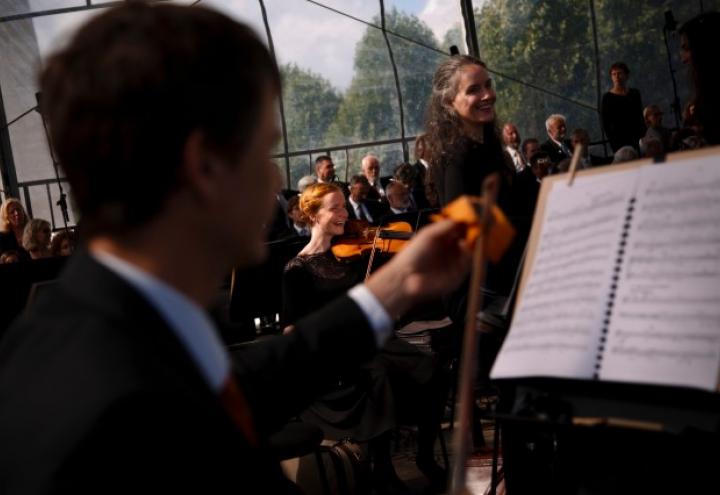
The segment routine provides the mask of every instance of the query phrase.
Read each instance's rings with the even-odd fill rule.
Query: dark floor
[[[393,461],[397,474],[409,489],[412,495],[426,495],[431,492],[427,481],[415,464],[416,448],[416,431],[409,428],[400,428],[396,430],[393,446]],[[468,488],[472,494],[482,495],[488,492],[491,479],[492,459],[492,452],[490,447],[475,450],[466,463]],[[316,463],[304,457],[303,460],[294,459],[283,462],[283,467],[291,480],[295,481],[297,476],[303,478],[299,482],[302,488],[307,495],[323,494],[317,473]],[[454,433],[447,422],[443,426],[443,435],[447,444],[450,467],[453,463],[452,437]],[[493,422],[483,422],[483,429],[486,446],[492,446],[493,442],[494,431]],[[444,467],[444,459],[440,442],[436,442],[435,454],[436,460],[439,465]],[[330,485],[335,486],[332,480]]]
[[[427,481],[415,465],[415,431],[402,429],[398,432],[399,440],[394,447],[393,462],[399,476],[411,490],[413,494],[421,495],[427,493],[428,486]],[[490,486],[492,462],[492,451],[488,449],[478,450],[466,461],[467,477],[467,483],[471,493],[475,495],[483,495]],[[453,464],[452,433],[447,422],[442,430],[448,448],[450,465]],[[483,421],[483,427],[486,445],[492,446],[494,433],[493,423]],[[445,466],[439,441],[436,445],[435,457],[440,466]]]

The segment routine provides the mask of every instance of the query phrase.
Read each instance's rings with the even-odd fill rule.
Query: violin
[[[346,224],[346,234],[335,239],[331,248],[332,253],[340,260],[350,261],[359,259],[368,254],[370,255],[366,277],[370,274],[376,253],[387,254],[395,254],[404,248],[413,234],[412,226],[406,222],[393,222],[381,227],[370,226],[366,220],[349,220]]]

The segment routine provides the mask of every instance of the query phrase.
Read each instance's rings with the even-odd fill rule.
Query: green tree
[[[488,0],[475,14],[481,57],[496,74],[498,99],[497,105],[500,121],[515,121],[524,137],[545,138],[544,120],[551,113],[567,114],[569,130],[582,126],[589,130],[594,141],[601,138],[600,122],[597,110],[598,94],[591,15],[588,3],[569,0],[557,0],[553,2],[539,2],[535,0]],[[662,105],[668,115],[666,125],[671,124],[669,103],[673,98],[662,31],[664,10],[670,6],[670,2],[654,0],[594,0],[600,57],[600,94],[609,89],[608,69],[613,62],[623,60],[631,67],[630,85],[640,90],[645,104],[656,103]],[[672,2],[676,18],[682,22],[697,13],[698,5],[694,2]],[[501,77],[497,72],[561,95],[566,99],[549,95],[523,84]],[[681,97],[685,99],[687,92],[683,71],[677,71]]]
[[[349,143],[396,138],[400,136],[400,115],[395,81],[385,39],[381,31],[369,26],[356,47],[354,61],[354,76],[337,113],[337,117],[329,130],[330,140],[340,143]],[[394,57],[398,71],[405,115],[406,135],[412,135],[422,131],[425,108],[431,86],[432,76],[442,55],[434,51],[389,34]],[[437,43],[430,28],[416,17],[393,9],[386,13],[386,26],[388,30],[437,49]],[[391,151],[379,152],[384,173],[388,173],[394,164],[401,159],[398,146]],[[358,167],[357,160],[353,158],[354,170]],[[381,21],[377,17],[373,22],[379,25]]]
[[[326,134],[329,127],[334,120],[342,100],[340,93],[332,86],[330,82],[321,76],[292,63],[283,65],[280,69],[283,81],[283,98],[289,150],[314,149],[329,145],[326,141]]]

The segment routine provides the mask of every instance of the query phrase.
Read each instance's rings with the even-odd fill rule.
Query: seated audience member
[[[41,219],[32,219],[26,224],[23,235],[23,247],[30,255],[31,259],[39,259],[53,256],[50,249],[51,233],[51,227],[48,221]]]
[[[317,183],[317,178],[314,176],[310,175],[306,175],[306,176],[301,177],[298,181],[297,185],[299,193],[302,193],[309,186],[315,183]]]
[[[21,261],[23,261],[31,259],[29,254],[23,247],[23,236],[25,227],[28,222],[28,217],[20,201],[15,198],[7,198],[2,204],[0,208],[0,253],[6,251],[11,250],[16,251]]]
[[[294,196],[288,200],[287,213],[292,223],[293,235],[304,237],[310,237],[310,229],[299,207],[299,196]]]
[[[521,139],[516,126],[512,123],[506,123],[502,129],[503,149],[508,159],[518,173],[522,172],[527,166],[525,158],[519,149],[520,147]]]
[[[367,154],[361,161],[361,171],[368,181],[369,187],[367,198],[370,201],[380,201],[385,199],[385,193],[384,188],[389,181],[391,177],[380,177],[380,163],[377,157],[371,154]]]
[[[418,166],[406,163],[402,163],[396,167],[393,176],[393,181],[397,181],[405,185],[409,192],[410,207],[414,210],[431,208],[428,199],[427,201],[424,179],[424,172],[420,176]],[[391,181],[388,185],[392,183]]]
[[[638,152],[631,146],[623,146],[615,152],[613,160],[613,164],[626,162],[638,159]]]
[[[584,169],[596,166],[609,164],[612,160],[612,158],[606,158],[591,154],[589,150],[590,138],[588,131],[579,127],[573,131],[571,135],[571,142],[573,153],[577,145],[582,145],[584,150],[583,155],[579,164],[579,169]]]
[[[565,139],[566,133],[566,120],[564,116],[559,114],[554,114],[549,116],[546,122],[546,128],[548,139],[539,148],[547,153],[554,166],[564,159],[571,157],[570,144],[569,140]]]
[[[654,104],[646,107],[643,111],[643,115],[647,129],[644,137],[650,139],[655,139],[659,141],[662,147],[661,153],[667,153],[670,149],[670,143],[672,135],[671,131],[663,126],[662,120],[663,118],[663,113],[659,106]]]
[[[572,159],[568,158],[563,160],[554,167],[554,173],[560,174],[565,173],[569,171],[572,160]],[[579,163],[578,167],[580,168],[581,166]]]
[[[75,239],[75,231],[69,230],[62,230],[54,235],[51,241],[51,255],[56,257],[59,256],[68,256],[72,254],[75,249],[76,240]]]
[[[647,158],[653,158],[664,155],[664,148],[662,142],[658,139],[654,137],[647,137],[642,138],[640,142],[640,156]]]
[[[413,166],[416,172],[416,186],[411,189],[411,193],[415,201],[418,209],[424,209],[437,208],[439,205],[438,195],[433,183],[428,181],[429,176],[428,172],[430,165],[428,161],[429,152],[427,146],[427,137],[424,133],[416,137],[415,146],[415,157],[417,161]]]
[[[536,178],[537,182],[539,182],[548,175],[553,164],[552,163],[548,154],[544,151],[538,151],[532,158],[530,162],[531,168]]]
[[[8,264],[20,262],[20,258],[18,252],[14,250],[9,250],[0,254],[0,264]]]
[[[392,331],[392,316],[405,314],[412,306],[454,290],[466,276],[470,257],[462,243],[465,229],[449,220],[428,226],[411,239],[409,245],[365,281],[317,312],[295,321],[293,332],[227,353],[206,310],[231,268],[256,266],[267,254],[263,225],[270,221],[280,177],[270,158],[279,135],[274,104],[281,90],[278,66],[254,30],[202,5],[190,7],[164,2],[122,2],[89,19],[54,55],[48,56],[39,81],[50,135],[83,221],[84,247],[70,258],[57,282],[39,295],[32,310],[15,321],[0,341],[0,484],[4,494],[47,493],[237,493],[258,494],[294,493],[268,445],[268,437],[325,391],[328,377],[351,372],[371,359]]]
[[[524,157],[527,164],[529,164],[532,158],[540,149],[540,145],[539,141],[535,138],[526,138],[522,143],[521,149]]]
[[[411,197],[407,186],[399,181],[396,180],[389,183],[386,188],[386,196],[389,206],[389,214],[398,214],[410,212],[414,209],[411,203]]]
[[[365,176],[361,175],[356,175],[351,178],[350,183],[347,206],[347,210],[349,214],[349,218],[355,220],[364,220],[372,224],[377,224],[387,212],[387,206],[380,202],[367,200],[367,195],[370,188],[369,184]]]

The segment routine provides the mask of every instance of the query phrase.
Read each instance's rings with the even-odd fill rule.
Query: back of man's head
[[[235,162],[253,135],[254,118],[269,87],[279,92],[279,76],[277,68],[267,49],[250,28],[206,8],[129,2],[97,17],[80,29],[66,48],[50,58],[40,78],[45,112],[58,156],[70,182],[85,225],[92,232],[120,232],[147,222],[159,212],[170,194],[183,180],[179,173],[187,140],[193,132],[200,132],[205,149]]]

